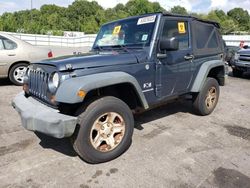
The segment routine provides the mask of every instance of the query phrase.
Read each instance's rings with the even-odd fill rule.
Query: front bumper
[[[39,102],[31,97],[26,98],[23,92],[16,96],[12,102],[12,105],[19,114],[20,114],[23,127],[31,131],[35,131],[39,132],[58,138],[68,137],[71,136],[74,132],[77,122],[77,118],[75,117],[62,114],[60,114],[58,110],[53,109]]]
[[[247,67],[250,68],[250,61],[239,61],[234,64],[237,66]]]

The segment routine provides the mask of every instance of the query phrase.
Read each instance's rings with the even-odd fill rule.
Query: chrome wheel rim
[[[206,106],[208,109],[212,109],[215,105],[217,100],[217,91],[215,87],[211,87],[208,91],[205,101]]]
[[[24,78],[27,68],[26,66],[20,66],[16,68],[13,73],[13,78],[14,76],[15,81],[22,84],[24,80]]]
[[[97,150],[103,152],[107,152],[111,151],[117,147],[120,144],[124,137],[125,129],[125,122],[124,120],[118,113],[114,112],[109,112],[104,114],[97,118],[92,127],[90,134],[90,141],[93,147]]]

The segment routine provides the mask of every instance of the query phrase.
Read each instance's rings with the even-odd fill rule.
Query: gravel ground
[[[0,80],[0,187],[79,187],[83,188],[92,187],[214,187],[224,188],[242,187],[250,187],[250,75],[245,75],[244,79],[229,77],[227,85],[221,88],[220,99],[216,109],[210,116],[202,117],[193,114],[190,102],[177,102],[147,112],[136,117],[136,125],[132,144],[128,151],[118,158],[108,163],[93,165],[88,164],[77,157],[70,144],[68,139],[54,139],[41,134],[36,134],[22,129],[19,116],[11,106],[11,101],[16,94],[21,91],[21,87],[12,86],[7,80]]]

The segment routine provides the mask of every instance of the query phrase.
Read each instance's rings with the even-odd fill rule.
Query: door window
[[[187,22],[181,21],[172,20],[168,20],[166,21],[165,21],[163,29],[162,38],[170,38],[175,37],[179,42],[179,49],[181,50],[190,48],[189,47],[189,31]]]

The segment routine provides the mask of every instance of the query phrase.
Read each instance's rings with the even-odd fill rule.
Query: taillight
[[[53,54],[51,50],[48,54],[48,58],[52,58],[53,56]]]

